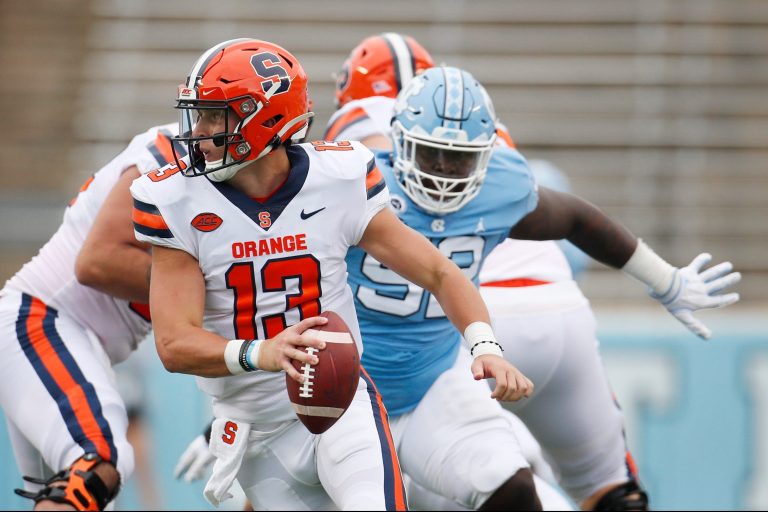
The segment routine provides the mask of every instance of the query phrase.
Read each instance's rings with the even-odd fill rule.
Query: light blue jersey
[[[378,387],[390,416],[396,416],[414,409],[434,381],[454,363],[461,343],[460,333],[453,326],[434,297],[429,293],[385,267],[356,246],[347,255],[348,281],[352,289],[364,344],[362,363]],[[394,174],[389,152],[376,153],[377,165],[384,177],[391,194],[392,207],[402,221],[428,238],[444,254],[455,262],[476,285],[482,261],[493,248],[504,240],[512,227],[535,208],[538,200],[534,180],[525,160],[515,149],[499,148],[494,150],[482,188],[478,196],[457,212],[442,216],[434,216],[418,208],[404,193]]]

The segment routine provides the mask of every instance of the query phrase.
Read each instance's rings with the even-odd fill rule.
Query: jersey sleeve
[[[505,170],[504,183],[501,187],[508,201],[513,205],[511,210],[516,213],[513,217],[515,223],[536,209],[538,202],[538,187],[535,177],[524,156],[515,149],[502,147],[494,150],[491,161],[498,164]]]
[[[180,239],[174,233],[158,207],[157,202],[148,191],[148,183],[151,187],[152,182],[144,175],[133,182],[130,188],[133,199],[132,217],[135,236],[137,240],[155,245],[191,252]]]
[[[365,191],[365,206],[364,213],[358,224],[353,239],[353,246],[359,242],[372,218],[383,209],[389,205],[390,201],[389,192],[383,175],[379,169],[374,155],[361,144],[360,146],[366,151],[368,159],[364,183]]]
[[[174,143],[173,138],[178,132],[178,128],[176,124],[169,124],[152,128],[150,137],[144,137],[141,141],[140,147],[137,148],[135,164],[142,175],[150,171],[160,168],[175,161],[174,153],[173,149],[174,145],[180,159],[187,153],[178,143]]]
[[[359,140],[375,133],[375,124],[364,109],[360,107],[356,107],[345,111],[340,111],[331,118],[322,139],[329,141],[338,140]]]
[[[376,135],[389,136],[394,100],[390,98],[380,97],[372,97],[351,102],[344,108],[336,112],[331,118],[323,138],[327,140],[362,140],[368,137]]]

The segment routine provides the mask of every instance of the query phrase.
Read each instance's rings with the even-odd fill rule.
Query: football
[[[319,316],[328,318],[328,323],[304,332],[313,335],[326,342],[326,348],[320,351],[311,347],[305,347],[306,352],[318,355],[319,361],[316,365],[303,364],[299,361],[293,360],[294,367],[305,376],[305,382],[300,384],[286,374],[286,382],[289,398],[299,419],[311,433],[320,434],[326,431],[342,416],[349,406],[356,392],[360,374],[360,360],[355,341],[346,324],[338,314],[327,310]]]

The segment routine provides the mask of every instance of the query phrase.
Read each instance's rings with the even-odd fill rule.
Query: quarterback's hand
[[[258,368],[263,370],[277,372],[283,370],[299,383],[303,382],[304,378],[291,363],[292,358],[302,363],[315,364],[319,362],[318,356],[308,354],[303,347],[313,347],[320,350],[325,348],[325,342],[303,333],[308,329],[326,324],[327,318],[318,316],[305,319],[298,323],[286,329],[273,338],[264,341],[261,345],[258,356]]]
[[[717,294],[721,291],[741,281],[741,273],[732,271],[732,262],[724,262],[702,271],[703,267],[711,261],[712,257],[709,253],[701,253],[686,267],[676,270],[672,285],[668,291],[661,295],[652,293],[649,294],[661,303],[674,316],[690,330],[702,338],[707,339],[711,337],[711,331],[702,323],[693,317],[693,313],[701,309],[716,308],[727,306],[737,302],[740,298],[738,293]]]
[[[174,470],[174,478],[178,479],[182,477],[184,481],[189,482],[201,479],[205,474],[207,468],[215,461],[215,457],[209,452],[209,444],[203,435],[199,435],[192,441],[180,457]]]
[[[534,387],[533,383],[511,364],[503,358],[492,354],[485,354],[475,358],[471,368],[475,380],[479,380],[485,378],[494,378],[496,381],[496,386],[490,397],[502,401],[516,401],[522,398],[528,397],[533,393]]]

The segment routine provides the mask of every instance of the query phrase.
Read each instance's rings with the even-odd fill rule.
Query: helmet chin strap
[[[244,161],[206,174],[210,180],[217,182],[225,181],[231,178],[240,170],[252,162],[253,161]],[[223,158],[216,161],[206,162],[206,168],[215,168],[223,164]]]

